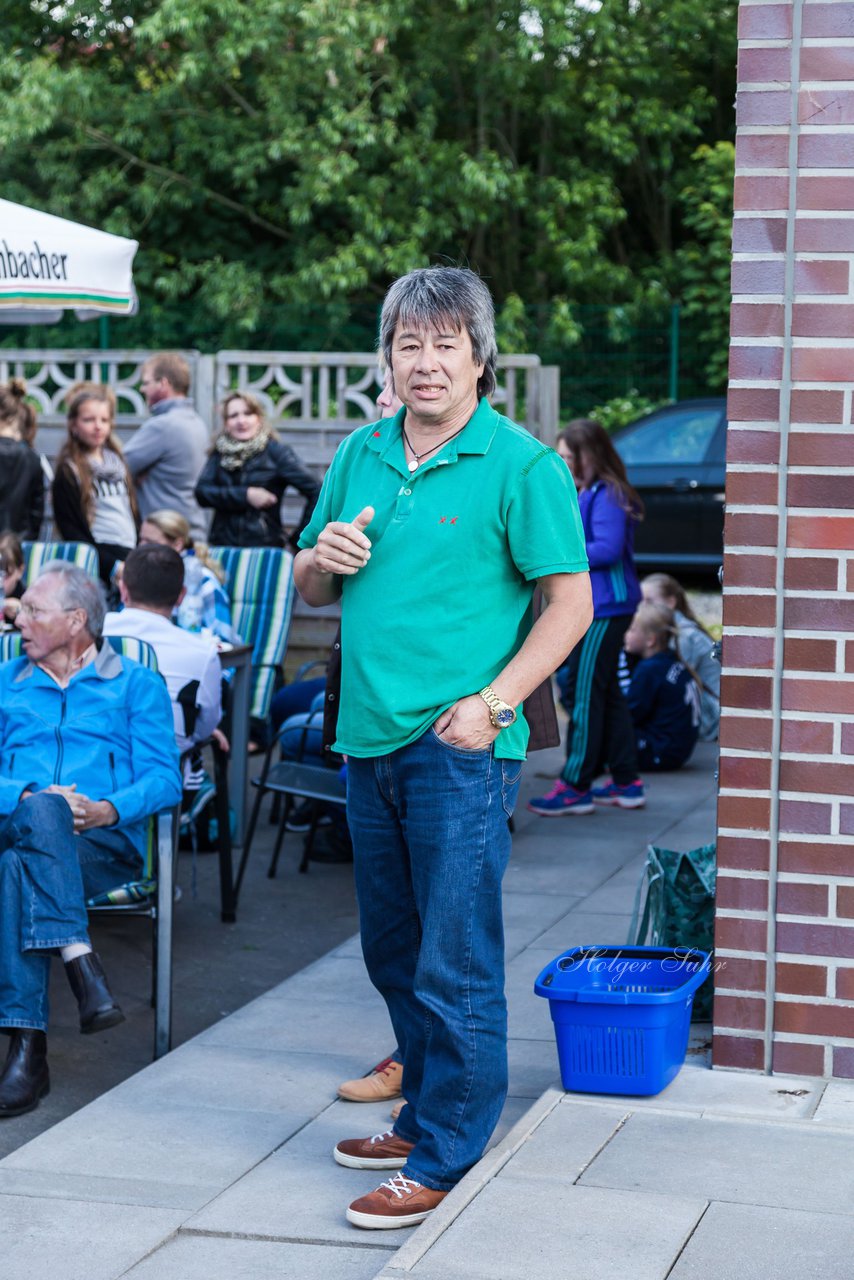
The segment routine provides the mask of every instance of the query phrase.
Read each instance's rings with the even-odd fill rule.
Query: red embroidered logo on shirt
[[[443,524],[448,523],[452,525],[455,525],[459,517],[457,516],[451,518],[444,516],[439,518],[439,523]]]

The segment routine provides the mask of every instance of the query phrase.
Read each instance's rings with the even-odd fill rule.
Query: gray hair
[[[488,288],[476,273],[467,268],[453,267],[429,267],[415,270],[396,280],[387,291],[381,312],[379,341],[383,360],[391,367],[393,338],[398,325],[438,329],[443,324],[449,323],[456,333],[465,327],[471,339],[474,365],[483,364],[484,369],[477,386],[478,396],[490,396],[496,387],[497,346],[495,337],[493,301]]]
[[[57,559],[44,563],[39,573],[37,581],[49,574],[57,576],[61,580],[60,593],[60,601],[63,608],[84,610],[87,618],[87,630],[94,640],[98,640],[102,637],[104,619],[107,609],[104,590],[100,582],[92,578],[81,568],[68,561]]]

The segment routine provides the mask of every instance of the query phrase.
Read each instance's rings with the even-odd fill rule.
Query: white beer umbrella
[[[132,276],[132,265],[138,242],[0,199],[0,324],[57,323],[63,311],[74,310],[81,320],[103,315],[131,315],[138,309]]]

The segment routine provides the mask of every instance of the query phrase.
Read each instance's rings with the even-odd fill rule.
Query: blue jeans
[[[381,758],[348,759],[348,819],[353,840],[363,951],[370,979],[385,999],[404,1065],[403,1093],[409,1104],[395,1123],[395,1133],[414,1144],[404,1174],[433,1189],[450,1190],[480,1158],[500,1116],[507,1090],[506,1017],[501,881],[509,857],[511,840],[508,825],[518,791],[522,762],[495,760],[491,748],[473,752],[449,746],[430,729],[417,741]]]
[[[279,728],[279,741],[282,760],[299,760],[314,765],[324,763],[323,748],[323,713],[322,708],[318,711],[297,714],[288,717]]]
[[[310,679],[288,683],[274,695],[271,706],[271,716],[273,731],[277,732],[285,721],[291,717],[312,710],[317,697],[325,693],[326,680],[324,676]],[[320,700],[321,711],[323,704],[323,696]]]
[[[0,1027],[47,1030],[50,952],[74,943],[89,943],[86,898],[112,888],[141,871],[141,858],[126,835],[117,829],[100,828],[75,836],[70,807],[60,795],[39,793],[20,803],[0,827]]]

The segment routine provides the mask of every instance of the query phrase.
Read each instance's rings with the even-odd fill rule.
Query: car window
[[[626,465],[660,465],[674,462],[697,465],[702,463],[720,421],[720,410],[712,407],[671,411],[650,419],[614,441],[617,450]]]

